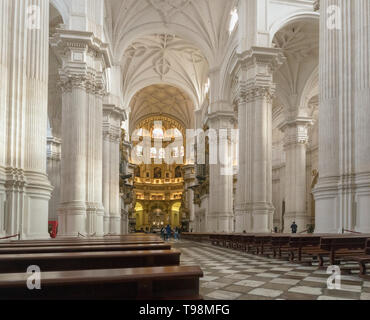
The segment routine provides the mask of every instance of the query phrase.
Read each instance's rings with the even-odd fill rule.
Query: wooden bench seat
[[[0,248],[0,255],[7,254],[19,254],[42,253],[51,253],[74,252],[88,252],[111,251],[129,251],[152,250],[171,250],[171,244],[164,244],[160,243],[158,244],[133,244],[103,245],[94,245],[96,244],[89,245],[71,246],[69,245],[65,246],[61,246],[31,247],[16,247]]]
[[[9,243],[5,244],[5,243],[0,244],[0,248],[13,248],[17,247],[21,248],[32,247],[44,247],[67,246],[74,246],[89,245],[102,246],[109,245],[111,246],[116,245],[120,245],[127,244],[125,245],[134,244],[162,244],[165,242],[161,240],[151,240],[143,239],[145,240],[136,239],[138,240],[132,239],[133,240],[101,241],[93,241],[95,242],[87,241],[79,241],[57,242],[52,241],[50,242],[38,242],[16,243]]]
[[[0,255],[0,273],[11,273],[26,272],[27,268],[32,265],[36,265],[43,271],[87,270],[92,269],[126,268],[141,267],[168,266],[180,265],[180,251],[176,250],[147,250],[145,251],[130,251],[108,252],[89,252],[67,253],[49,253],[27,254],[18,254]]]
[[[41,290],[28,290],[26,284],[27,279],[29,275],[25,273],[9,274],[0,274],[0,300],[55,300],[62,299],[83,300],[87,299],[102,300],[111,299],[126,300],[152,300],[172,300],[181,299],[198,300],[202,298],[199,295],[199,278],[203,276],[202,270],[198,267],[171,266],[169,267],[133,268],[101,270],[89,270],[54,272],[42,272]]]
[[[339,258],[347,262],[355,262],[358,264],[360,271],[360,276],[368,279],[369,277],[367,274],[367,264],[370,264],[370,239],[366,240],[365,248],[361,253],[343,256],[344,255],[339,255]],[[348,271],[352,271],[355,268],[349,267],[346,268],[350,270]]]
[[[340,260],[338,254],[343,256],[344,255],[351,255],[351,251],[355,255],[362,252],[366,249],[366,244],[369,237],[370,239],[370,235],[355,235],[335,236],[331,235],[331,236],[321,238],[320,249],[324,250],[328,253],[320,255],[323,257],[328,256],[330,265],[340,264]]]

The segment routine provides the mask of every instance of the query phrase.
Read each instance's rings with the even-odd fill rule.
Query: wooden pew
[[[81,270],[99,269],[122,268],[144,267],[165,266],[172,266],[179,265],[180,261],[180,251],[176,250],[148,250],[144,251],[95,252],[61,253],[48,253],[9,255],[0,255],[0,273],[11,273],[26,272],[27,268],[32,265],[36,265],[43,271],[58,271]]]
[[[31,247],[16,247],[0,248],[0,255],[7,254],[19,254],[42,253],[51,253],[74,252],[88,252],[111,251],[122,251],[163,250],[171,250],[171,244],[161,244],[128,244],[108,245],[110,244],[102,245],[96,245],[94,244],[90,245],[70,246],[72,245],[59,246],[55,246],[37,247],[39,246]]]
[[[291,237],[290,235],[280,234],[274,234],[271,239],[271,246],[272,254],[274,258],[283,258],[283,253],[288,251],[290,248],[290,241]]]
[[[56,242],[52,241],[48,242],[38,242],[16,243],[6,243],[0,244],[0,248],[12,248],[19,247],[23,248],[30,247],[44,247],[67,246],[74,246],[89,245],[102,246],[109,245],[114,246],[112,245],[133,244],[161,244],[165,243],[161,240],[154,240],[142,239],[144,240],[136,239],[128,240],[107,241],[101,240],[103,241],[78,241]]]
[[[320,266],[323,266],[325,257],[329,257],[329,262],[331,265],[340,264],[340,260],[337,259],[338,257],[351,256],[358,254],[362,254],[366,247],[367,239],[370,238],[370,235],[347,235],[335,236],[331,235],[331,236],[321,238],[320,247],[321,250],[325,251],[319,254],[320,260]]]
[[[360,270],[360,276],[367,279],[370,277],[366,274],[367,272],[367,264],[370,264],[370,239],[367,239],[366,243],[365,248],[362,254],[347,256],[340,256],[341,259],[347,262],[354,262],[358,263]],[[349,267],[346,268],[349,269],[350,272],[353,268]]]
[[[308,234],[306,235],[291,235],[289,246],[288,250],[290,255],[290,261],[297,259],[298,262],[302,262],[303,255],[313,258],[317,256],[317,251],[321,252],[320,247],[321,235]]]
[[[84,300],[88,299],[99,300],[173,300],[177,299],[186,300],[200,300],[199,289],[199,278],[203,276],[203,273],[199,267],[170,266],[172,267],[164,267],[112,269],[71,271],[57,272],[42,272],[41,290],[28,290],[26,284],[29,275],[25,273],[11,274],[0,274],[0,300],[61,300],[65,299],[74,300]]]

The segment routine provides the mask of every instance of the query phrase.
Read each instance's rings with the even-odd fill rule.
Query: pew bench
[[[360,276],[364,278],[369,279],[370,278],[367,274],[367,264],[370,264],[370,239],[367,239],[364,251],[362,253],[355,255],[344,256],[340,256],[341,259],[346,262],[355,262],[358,264],[360,271]],[[351,271],[355,268],[349,267],[345,267],[350,271]]]
[[[324,263],[324,258],[328,257],[330,265],[340,264],[341,257],[345,256],[362,254],[366,247],[367,239],[370,238],[370,235],[357,235],[355,236],[351,235],[349,236],[337,236],[321,237],[320,248],[321,249],[327,252],[323,253],[320,253],[320,258]]]
[[[162,244],[165,242],[161,240],[151,240],[146,239],[142,240],[138,239],[128,240],[106,241],[103,240],[101,241],[79,241],[57,242],[52,241],[46,242],[38,242],[16,243],[18,242],[12,243],[4,243],[0,244],[0,248],[23,248],[30,247],[28,248],[37,247],[44,247],[67,246],[73,246],[90,245],[101,246],[110,245],[110,246],[127,244],[125,245],[138,244]]]
[[[145,267],[166,266],[175,266],[180,264],[180,251],[176,250],[147,250],[145,251],[94,252],[60,253],[17,254],[0,255],[0,273],[12,273],[25,272],[29,266],[34,265],[40,267],[41,271],[62,271],[79,270],[104,269]]]
[[[51,253],[84,252],[93,252],[116,251],[131,251],[154,250],[171,250],[171,244],[164,244],[160,243],[158,244],[130,244],[108,245],[94,245],[96,244],[88,245],[72,246],[68,245],[60,246],[32,247],[16,247],[0,248],[0,256],[4,254],[20,254],[43,253]]]
[[[170,266],[166,267],[131,268],[117,269],[85,270],[74,271],[52,272],[41,272],[41,290],[29,290],[26,285],[29,275],[25,273],[0,274],[0,300],[86,300],[86,299],[97,300],[201,300],[199,293],[199,278],[203,277],[203,271],[198,267]]]

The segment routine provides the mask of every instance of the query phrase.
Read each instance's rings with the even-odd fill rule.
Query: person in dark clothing
[[[171,225],[167,225],[166,230],[166,240],[169,240],[171,236],[172,232],[172,230],[170,226]]]
[[[293,234],[296,234],[298,229],[298,226],[295,222],[295,220],[291,226],[291,229]]]

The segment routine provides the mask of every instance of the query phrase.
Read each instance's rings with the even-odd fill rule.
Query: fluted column
[[[61,140],[57,138],[51,137],[47,137],[47,170],[48,176],[53,187],[53,192],[51,200],[49,202],[49,221],[57,221],[57,212],[60,201],[60,192],[61,170]]]
[[[46,159],[47,109],[49,12],[49,3],[45,0],[17,0],[13,1],[2,1],[0,14],[4,19],[0,30],[1,44],[1,82],[0,97],[1,101],[0,114],[0,147],[2,151],[0,157],[0,185],[4,170],[3,166],[5,161],[5,180],[6,198],[5,207],[1,194],[4,187],[0,187],[0,206],[5,227],[6,235],[20,234],[21,238],[33,239],[38,238],[48,238],[48,203],[51,194],[52,188],[46,174]],[[31,5],[39,19],[34,20],[28,15]],[[4,118],[6,126],[4,134]],[[6,77],[8,82],[3,85]]]
[[[121,210],[119,182],[120,168],[119,169],[120,160],[121,123],[126,119],[123,110],[113,105],[104,104],[103,129],[103,144],[104,148],[103,163],[103,202],[105,210],[104,219],[104,234],[121,234]]]
[[[285,176],[286,174],[285,192],[286,212],[284,217],[285,221],[285,227],[284,232],[291,232],[290,227],[294,220],[298,226],[298,231],[304,231],[310,222],[310,215],[307,214],[306,205],[306,157],[308,138],[308,126],[310,122],[309,119],[298,119],[298,120],[285,123],[281,129],[285,133],[284,142],[284,146],[286,154],[286,161]]]
[[[236,232],[271,232],[273,225],[273,218],[274,208],[272,204],[272,99],[275,89],[272,79],[274,69],[282,63],[284,59],[279,49],[252,47],[250,50],[240,55],[236,71],[239,82],[239,96],[238,117],[240,141],[239,146],[239,171],[237,189],[236,210]]]
[[[57,29],[51,41],[53,48],[62,61],[62,66],[60,70],[60,84],[63,90],[62,99],[63,103],[62,112],[62,138],[61,183],[61,197],[58,215],[60,236],[75,236],[79,233],[100,236],[104,235],[104,210],[102,196],[102,159],[103,155],[102,144],[102,122],[103,113],[102,98],[105,93],[105,87],[104,72],[105,68],[110,66],[110,59],[106,45],[102,44],[92,33]]]
[[[209,116],[209,128],[217,133],[218,140],[214,142],[210,141],[210,143],[217,143],[217,156],[213,161],[217,162],[214,164],[210,163],[209,176],[210,176],[209,195],[209,210],[207,219],[207,231],[212,232],[233,232],[233,165],[232,130],[234,127],[234,112],[219,112],[217,111]]]
[[[1,42],[0,51],[0,238],[6,235],[5,215],[6,197],[5,186],[6,179],[5,175],[6,155],[6,128],[7,124],[6,119],[8,79],[8,52],[9,20],[9,1],[0,1],[0,21],[2,22],[0,25],[0,44]]]
[[[193,165],[185,165],[184,168],[185,172],[184,177],[185,186],[186,202],[187,209],[189,210],[189,231],[194,230],[195,230],[195,218],[194,197],[194,192],[191,188],[195,183],[195,166]]]
[[[355,154],[356,182],[356,199],[357,205],[355,227],[359,232],[370,233],[370,156],[370,109],[369,105],[370,97],[370,4],[368,0],[354,0],[355,20],[354,24],[355,46],[356,53],[355,62],[355,99],[354,108],[356,113],[355,118],[355,141],[356,139]]]
[[[338,233],[345,229],[353,230],[355,228],[356,210],[354,182],[355,164],[354,160],[355,136],[354,116],[357,109],[354,105],[354,59],[353,54],[354,50],[353,9],[355,1],[337,0],[320,0],[321,19],[320,24],[320,85],[319,142],[319,181],[314,191],[316,206],[316,233]],[[335,8],[334,14],[328,15]]]

